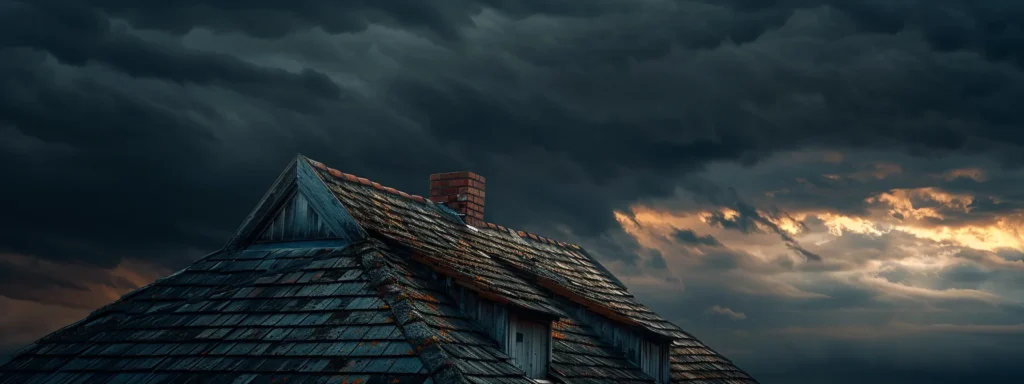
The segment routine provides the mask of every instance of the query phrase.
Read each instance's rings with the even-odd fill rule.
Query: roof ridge
[[[344,180],[349,182],[371,187],[384,192],[423,204],[431,205],[437,207],[438,205],[430,200],[419,195],[410,194],[391,187],[385,186],[371,180],[348,173],[345,173],[333,168],[329,167],[323,163],[307,157],[301,156],[306,160],[314,167],[327,172],[332,176],[340,180]],[[490,229],[506,231],[511,230],[522,238],[534,241],[538,243],[564,247],[576,250],[582,249],[579,245],[571,243],[554,240],[534,233],[514,229],[490,222],[485,222],[486,227]]]
[[[307,157],[304,157],[312,166],[327,172],[339,180],[345,180],[354,183],[372,187],[378,190],[418,202],[426,204],[429,200],[419,195],[409,194],[391,187],[384,186],[368,179],[351,174],[342,172],[336,169],[329,167],[322,163]]]
[[[551,245],[574,249],[575,250],[582,250],[582,247],[576,244],[554,240],[537,234],[507,227],[490,222],[485,222],[487,228],[504,232],[512,231],[520,237],[524,239],[531,240],[538,243]]]
[[[391,262],[381,253],[381,249],[388,249],[384,242],[371,238],[364,241],[361,246],[372,248],[372,252],[364,253],[360,258],[360,263],[370,278],[370,283],[377,291],[382,299],[386,302],[398,329],[415,349],[418,356],[428,371],[428,375],[437,382],[450,383],[469,383],[465,373],[455,362],[451,355],[441,347],[439,338],[427,323],[427,319],[412,305],[414,294],[409,293],[402,281],[401,275],[394,270]]]

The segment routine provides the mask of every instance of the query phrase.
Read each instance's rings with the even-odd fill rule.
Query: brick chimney
[[[472,172],[455,172],[435,174],[430,175],[430,200],[439,203],[444,203],[450,208],[459,213],[466,223],[475,227],[485,227],[484,216],[485,178]]]

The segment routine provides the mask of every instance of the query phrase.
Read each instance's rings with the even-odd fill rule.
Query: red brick
[[[441,175],[441,179],[445,180],[456,179],[462,179],[470,177],[471,172],[463,171],[461,172],[452,172],[446,173]]]
[[[469,171],[460,171],[434,174],[430,175],[430,200],[444,204],[464,216],[464,220],[469,224],[477,226],[486,226],[484,219],[484,194],[485,179],[481,176]]]

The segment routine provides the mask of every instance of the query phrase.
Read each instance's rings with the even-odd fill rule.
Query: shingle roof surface
[[[48,382],[95,382],[178,383],[197,376],[212,382],[265,382],[287,378],[289,382],[328,382],[333,377],[365,382],[375,377],[403,383],[421,383],[428,377],[424,364],[395,322],[391,311],[370,284],[356,252],[333,249],[283,249],[272,251],[244,251],[211,255],[185,270],[125,297],[77,324],[46,337],[6,365],[4,379],[11,383]]]
[[[653,383],[653,380],[627,361],[621,354],[612,349],[598,338],[587,326],[574,323],[566,318],[554,323],[552,337],[554,342],[551,368],[551,372],[559,378],[563,380],[575,383],[611,384],[618,383]]]
[[[620,282],[579,247],[491,224],[484,228],[469,228],[449,210],[426,200],[309,161],[325,185],[372,238],[343,248],[298,248],[217,252],[181,271],[131,293],[74,324],[37,341],[0,369],[0,383],[122,383],[176,383],[180,382],[253,383],[283,382],[292,383],[530,383],[486,333],[461,311],[433,275],[449,276],[487,299],[560,318],[554,325],[551,375],[566,383],[625,383],[653,381],[587,327],[576,322],[560,303],[567,298],[611,319],[672,338],[671,373],[672,383],[756,383],[729,361],[636,301]]]
[[[492,287],[495,294],[519,306],[566,315],[550,298],[549,290],[568,295],[597,312],[676,340],[670,352],[672,382],[687,383],[752,383],[756,382],[725,358],[637,301],[618,280],[578,246],[492,224],[486,228],[472,229],[419,196],[412,196],[364,179],[332,169],[319,162],[309,160],[316,172],[364,229],[415,249],[420,260],[438,266],[439,271],[471,282],[480,281],[480,289],[485,291]],[[533,281],[525,280],[523,274],[533,277]]]

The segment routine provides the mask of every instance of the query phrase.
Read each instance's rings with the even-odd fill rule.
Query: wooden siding
[[[297,192],[279,209],[272,221],[267,224],[257,242],[276,242],[306,240],[316,240],[334,238],[339,237],[324,221],[311,205],[303,193]]]
[[[670,367],[669,360],[669,341],[660,340],[649,337],[640,329],[615,322],[595,313],[580,305],[572,304],[570,310],[580,322],[589,326],[596,332],[601,339],[626,355],[627,359],[641,368],[644,373],[652,377],[659,383],[668,383]]]
[[[520,314],[510,313],[507,307],[482,298],[475,292],[452,282],[451,278],[445,278],[447,290],[455,299],[463,313],[472,318],[493,338],[505,353],[513,359],[512,363],[524,371],[529,378],[546,379],[552,352],[550,319],[542,319]]]
[[[509,316],[508,339],[505,343],[508,345],[507,352],[514,359],[513,363],[525,372],[528,377],[538,379],[546,378],[550,359],[551,339],[550,322],[538,320],[512,314]]]
[[[348,243],[353,243],[366,237],[366,233],[353,218],[314,171],[305,157],[298,155],[285,169],[257,205],[246,218],[225,247],[225,250],[236,250],[243,249],[255,242],[264,242],[280,237],[272,231],[265,240],[264,235],[269,223],[276,222],[283,205],[287,206],[298,192],[305,198],[307,206],[318,214],[319,222],[315,225],[322,226],[330,234],[330,238],[342,240]],[[281,233],[280,239],[287,239],[287,234]]]
[[[463,313],[476,321],[499,345],[504,351],[508,352],[507,343],[507,332],[509,320],[509,313],[505,306],[480,298],[478,294],[457,284],[454,284],[450,278],[446,278],[446,286],[450,295],[455,299]]]

